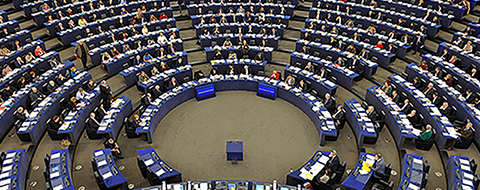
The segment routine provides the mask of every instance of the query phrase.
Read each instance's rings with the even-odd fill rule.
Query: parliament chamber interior
[[[480,57],[480,10],[475,7],[478,0],[164,0],[0,0],[0,190],[88,190],[92,189],[187,190],[324,190],[328,189],[407,190],[475,190],[479,188],[480,176],[476,171],[480,157]]]

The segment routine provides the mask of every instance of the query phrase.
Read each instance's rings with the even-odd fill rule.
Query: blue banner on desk
[[[260,96],[274,100],[276,100],[275,99],[277,95],[277,87],[264,83],[258,83],[257,97],[258,96]]]
[[[215,97],[215,91],[214,84],[209,84],[205,85],[199,86],[195,88],[197,93],[197,94],[196,98],[198,102],[199,101],[207,99],[213,97]]]

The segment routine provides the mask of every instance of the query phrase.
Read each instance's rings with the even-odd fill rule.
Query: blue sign
[[[198,102],[199,101],[214,97],[216,96],[215,91],[214,84],[209,84],[205,85],[195,87],[197,94],[196,98]]]
[[[264,83],[259,82],[258,85],[257,96],[260,96],[274,100],[276,99],[277,93],[277,87]]]

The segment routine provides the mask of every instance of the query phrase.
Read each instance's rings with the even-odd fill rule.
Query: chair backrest
[[[423,164],[423,170],[425,173],[429,173],[429,172],[431,166],[429,161],[427,160],[425,160]],[[433,135],[432,136],[433,138]]]
[[[477,159],[471,159],[470,163],[471,167],[472,173],[475,173],[478,166],[478,164],[476,160]]]

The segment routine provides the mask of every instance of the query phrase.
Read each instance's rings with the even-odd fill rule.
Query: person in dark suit
[[[315,70],[311,62],[308,62],[305,68],[303,69],[310,72],[316,71]]]
[[[456,140],[448,139],[445,146],[446,151],[447,150],[452,150],[453,148],[453,147],[457,141],[463,141],[467,140],[472,136],[474,132],[472,128],[473,127],[473,123],[469,122],[466,125],[459,129],[455,129],[455,130],[460,138],[459,140],[455,139]]]
[[[341,40],[339,41],[338,42],[335,47],[338,49],[343,51],[343,49],[344,51],[346,47]]]
[[[418,77],[415,77],[412,82],[412,85],[417,89],[421,91],[423,91],[424,87],[424,85],[422,81],[420,81]]]
[[[51,94],[51,93],[55,92],[55,91],[57,88],[57,86],[53,80],[49,81],[48,82],[47,88],[46,90],[47,94]]]
[[[29,97],[31,108],[33,108],[37,107],[37,106],[45,97],[46,96],[42,94],[42,93],[37,90],[37,88],[33,87],[31,93],[30,91]]]
[[[362,49],[361,53],[359,55],[361,59],[368,59],[369,57],[369,53],[366,49]]]
[[[424,45],[425,41],[424,36],[423,38],[420,34],[416,34],[416,37],[413,43],[413,45],[415,49],[413,53],[412,53],[413,55],[417,53],[418,51],[421,54],[423,54]]]
[[[241,74],[249,75],[253,75],[252,74],[251,68],[247,65],[245,65],[242,69]]]
[[[48,63],[50,67],[51,68],[55,68],[61,65],[62,63],[59,61],[55,59],[57,58],[53,57],[51,57],[53,58],[49,60]]]
[[[28,115],[28,114],[24,108],[23,107],[19,107],[15,113],[14,115],[14,119],[17,121],[20,121],[22,123],[27,119]]]
[[[162,96],[162,92],[159,85],[156,85],[152,91],[152,95],[153,99],[157,99],[161,94]]]
[[[334,62],[335,66],[340,67],[345,67],[346,65],[342,58],[340,57],[338,57],[337,61]]]
[[[343,110],[343,106],[339,105],[337,108],[337,110],[332,114],[332,118],[334,119],[336,126],[338,126],[342,127],[343,126],[339,126],[344,122],[345,118],[345,111]]]
[[[175,77],[172,77],[169,83],[168,84],[167,90],[168,88],[168,90],[173,89],[179,87],[179,83],[177,82]]]
[[[392,93],[391,97],[393,102],[398,103],[400,102],[400,96],[398,95],[396,90],[393,90]]]
[[[328,78],[330,77],[330,73],[324,68],[326,67],[322,67],[318,73],[317,75],[321,78]]]
[[[450,59],[450,55],[448,51],[448,49],[444,49],[440,56],[439,57],[443,59],[445,61],[449,60]]]
[[[480,73],[478,73],[476,68],[472,68],[469,73],[468,76],[468,77],[473,78],[479,79],[480,81]]]
[[[449,105],[448,102],[444,101],[441,107],[439,107],[440,112],[445,116],[451,121],[453,121],[455,119],[455,115],[454,115],[452,106]]]
[[[466,100],[466,102],[468,102],[472,103],[475,99],[475,95],[473,93],[471,89],[467,89],[465,93],[463,95]]]
[[[329,93],[326,93],[325,95],[325,99],[321,102],[321,106],[322,105],[331,113],[333,113],[335,111],[336,107],[336,100],[332,97],[331,97]]]
[[[432,97],[432,104],[433,104],[438,107],[440,107],[442,105],[442,101],[438,94],[439,93],[434,93]]]
[[[55,116],[51,119],[53,120],[47,125],[47,131],[55,134],[59,131],[58,130],[62,124],[62,121],[61,121],[59,116]]]
[[[420,130],[422,129],[422,125],[423,125],[420,119],[420,118],[417,113],[416,110],[411,110],[411,111],[407,116],[407,118],[414,127],[415,128]]]
[[[124,159],[123,155],[122,157],[122,152],[119,145],[112,139],[114,138],[109,138],[107,142],[105,144],[105,148],[107,148],[111,150],[113,156],[117,159]]]
[[[429,98],[432,98],[435,90],[434,91],[433,84],[434,83],[429,83],[427,87],[424,91],[423,93]]]
[[[396,52],[396,49],[392,43],[391,42],[388,46],[388,48],[386,49],[388,53],[393,54],[397,53]]]
[[[105,116],[108,113],[104,106],[104,104],[100,104],[100,105],[95,113],[96,115],[97,122],[98,121],[102,121]]]
[[[142,97],[141,101],[141,105],[145,108],[149,106],[152,102],[152,95],[149,93],[148,93]]]
[[[468,36],[474,36],[475,34],[475,30],[473,29],[469,26],[467,26],[465,30],[464,29],[463,33]]]
[[[340,166],[340,161],[338,155],[337,157],[337,153],[336,150],[331,150],[329,156],[330,159],[329,160],[327,166],[328,164],[328,169],[329,169],[334,172],[338,171],[338,170]]]
[[[308,92],[309,88],[308,85],[303,81],[305,80],[300,80],[298,84],[297,83],[297,88],[298,88],[303,91],[306,92]]]
[[[262,55],[264,54],[260,52],[255,56],[255,60],[261,62],[263,62],[265,59],[264,55]]]
[[[371,121],[375,123],[377,119],[377,115],[375,111],[373,106],[369,106],[367,110],[366,109],[367,116]]]
[[[95,113],[91,112],[93,113],[90,113],[90,115],[89,119],[87,123],[87,128],[86,126],[87,133],[96,133],[100,125],[100,122],[97,121]]]
[[[412,109],[412,107],[410,103],[409,104],[409,100],[410,99],[406,98],[403,103],[400,103],[399,106],[401,112],[405,113],[409,113]]]
[[[381,179],[381,176],[385,174],[385,171],[386,165],[385,161],[381,155],[382,154],[377,153],[374,159],[375,162],[373,167],[372,170],[374,171],[373,176],[373,177],[377,179]]]
[[[301,52],[301,53],[305,55],[309,55],[310,54],[310,50],[306,48],[308,47],[304,46],[303,45]]]
[[[109,100],[111,96],[111,93],[105,80],[103,80],[102,82],[101,80],[100,91],[100,95],[101,99],[103,99],[104,104],[108,104]],[[110,105],[106,106],[108,105],[105,106],[107,107]]]

